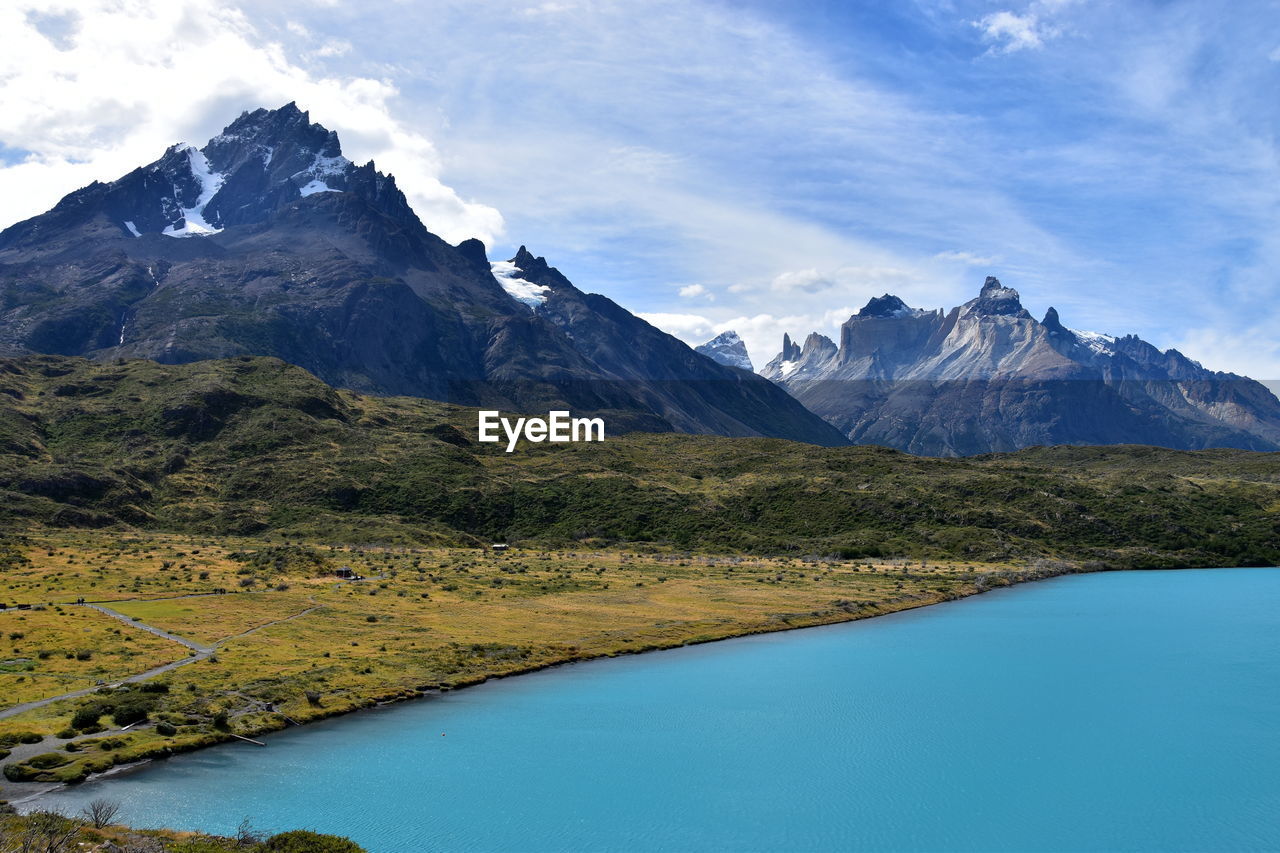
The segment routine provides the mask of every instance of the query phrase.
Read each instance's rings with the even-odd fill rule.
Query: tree
[[[83,826],[82,822],[67,817],[55,811],[37,809],[23,818],[17,818],[0,827],[0,853],[64,853],[71,850],[71,842]]]
[[[83,809],[82,814],[92,823],[95,828],[100,829],[114,823],[121,808],[120,803],[102,798],[93,800]]]

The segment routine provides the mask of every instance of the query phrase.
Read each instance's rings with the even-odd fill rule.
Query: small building
[[[509,545],[506,543],[493,543],[490,548],[495,551],[505,551],[509,549]]]
[[[354,570],[351,567],[345,566],[339,568],[334,571],[334,575],[339,578],[346,579],[355,579],[357,576]]]

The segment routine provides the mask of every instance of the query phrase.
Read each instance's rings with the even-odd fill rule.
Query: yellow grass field
[[[12,758],[4,772],[13,780],[69,781],[125,761],[253,734],[366,706],[573,660],[658,649],[746,634],[850,620],[951,599],[1034,576],[1015,566],[732,557],[660,552],[346,548],[279,542],[34,531],[28,538],[27,563],[3,576],[8,608],[0,612],[0,631],[10,639],[0,677],[6,707],[119,680],[165,662],[195,658],[145,685],[127,685],[49,704],[0,720],[0,740],[23,732],[45,735],[50,750],[71,739],[83,745],[57,767],[39,769]],[[207,648],[198,655],[177,642],[145,632],[152,626]],[[80,599],[101,603],[126,617],[124,622],[74,603]],[[77,710],[102,717],[86,730],[69,729]],[[119,732],[126,714],[143,719],[115,738],[97,731]],[[347,567],[356,579],[337,577]],[[17,610],[18,603],[44,609]]]

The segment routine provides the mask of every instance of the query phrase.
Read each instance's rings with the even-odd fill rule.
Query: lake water
[[[261,829],[304,827],[348,835],[373,851],[1000,850],[1280,850],[1280,568],[1102,574],[1061,578],[877,619],[564,667],[272,735],[267,749],[242,744],[181,756],[137,772],[53,794],[41,802],[70,811],[101,795],[124,802],[123,820],[230,834],[246,815]]]

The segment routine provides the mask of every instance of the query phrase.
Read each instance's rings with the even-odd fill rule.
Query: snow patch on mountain
[[[545,303],[551,291],[550,287],[533,283],[520,277],[520,269],[513,261],[493,261],[490,266],[494,278],[507,294],[533,310]]]
[[[193,207],[180,209],[184,224],[179,228],[176,223],[168,226],[160,233],[173,237],[205,236],[218,233],[222,230],[204,219],[203,210],[221,188],[225,180],[225,175],[213,171],[204,155],[200,150],[189,144],[180,145],[178,150],[187,153],[190,172],[202,189]],[[179,194],[175,186],[175,199]]]
[[[342,191],[330,185],[344,177],[352,162],[342,155],[330,157],[318,154],[311,166],[294,174],[291,178],[296,182],[307,181],[298,189],[302,196],[307,196],[321,192],[335,192]]]
[[[318,193],[327,192],[338,192],[320,180],[316,179],[299,188],[300,194],[305,197]]]
[[[133,221],[124,221],[123,224],[132,235],[135,238],[141,237],[141,234],[136,227]]]
[[[1099,354],[1113,354],[1116,337],[1096,332],[1068,329],[1080,343],[1092,351]]]

